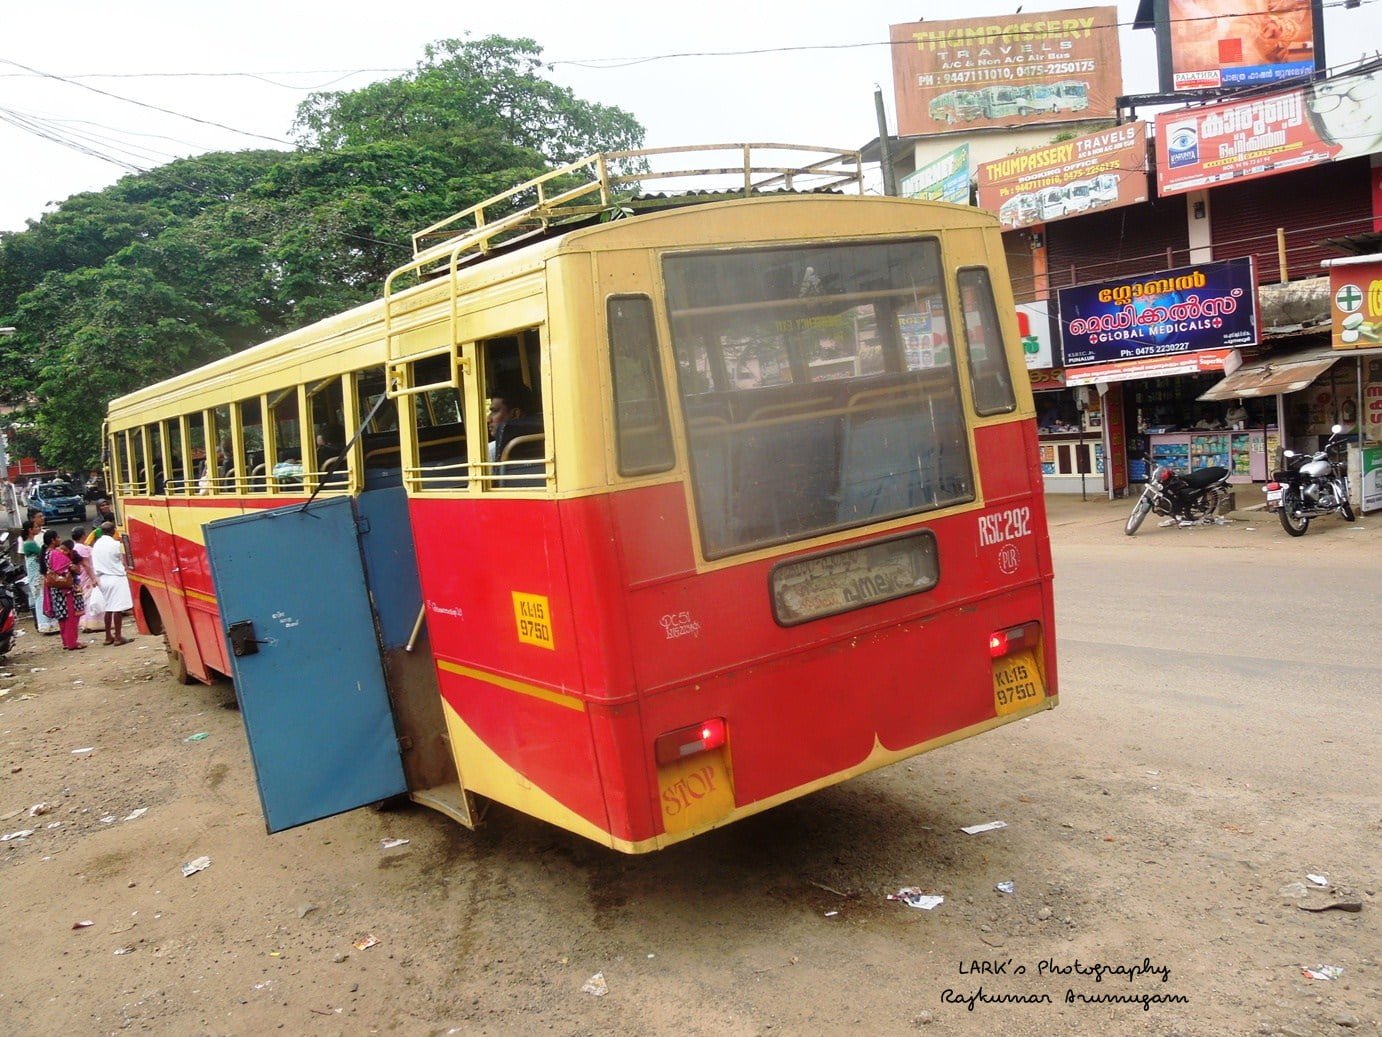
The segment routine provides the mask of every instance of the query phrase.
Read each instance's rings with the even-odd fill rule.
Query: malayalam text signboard
[[[1226,89],[1269,85],[1324,70],[1323,0],[1156,0],[1155,15],[1161,92]]]
[[[1122,87],[1116,8],[1111,6],[960,20],[895,24],[890,27],[899,133],[906,135],[929,135],[992,128],[1015,128],[1113,117]]]
[[[1251,99],[1224,102],[1155,116],[1157,187],[1162,196],[1200,189],[1229,180],[1240,181],[1382,151],[1382,66]]]
[[[1158,273],[1061,289],[1058,295],[1061,343],[1065,368],[1114,364],[1174,357],[1206,350],[1229,350],[1258,343],[1254,263],[1251,257],[1174,269]]]
[[[1134,122],[981,164],[977,172],[979,207],[996,212],[1005,230],[1061,219],[1100,209],[1145,202],[1148,198],[1145,123]]]
[[[1329,263],[1331,298],[1332,346],[1336,349],[1376,348],[1382,345],[1382,254],[1335,261]]]
[[[970,158],[969,143],[965,142],[951,151],[901,178],[899,185],[900,194],[904,197],[949,202],[957,204],[968,204],[970,199]]]

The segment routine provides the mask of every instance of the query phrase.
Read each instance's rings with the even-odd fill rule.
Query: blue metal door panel
[[[244,515],[206,524],[206,542],[224,632],[248,620],[254,642],[243,655],[229,653],[268,829],[272,833],[407,791],[364,574],[352,500],[346,496],[317,501],[305,512],[299,506]]]

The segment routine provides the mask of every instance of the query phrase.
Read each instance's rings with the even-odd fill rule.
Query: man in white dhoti
[[[105,608],[105,645],[124,645],[130,640],[122,635],[122,625],[125,612],[132,609],[132,599],[127,577],[122,542],[115,537],[115,522],[106,522],[101,527],[104,535],[98,538],[91,548],[91,561],[101,592]]]

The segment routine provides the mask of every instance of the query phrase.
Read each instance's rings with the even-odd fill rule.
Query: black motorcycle
[[[1332,454],[1342,440],[1342,427],[1336,424],[1332,428],[1332,435],[1321,450],[1310,454],[1297,454],[1290,450],[1283,452],[1288,468],[1273,473],[1273,478],[1265,487],[1267,510],[1276,512],[1285,531],[1293,537],[1303,536],[1308,529],[1311,519],[1337,512],[1349,523],[1356,519],[1349,498],[1349,483],[1345,468]]]
[[[27,604],[27,581],[23,568],[13,558],[9,549],[9,533],[0,533],[0,656],[4,656],[13,647],[18,603],[22,600]]]
[[[1228,494],[1229,469],[1221,467],[1206,467],[1183,474],[1165,466],[1156,466],[1125,525],[1125,534],[1131,536],[1135,534],[1148,513],[1154,511],[1185,526],[1212,521]]]

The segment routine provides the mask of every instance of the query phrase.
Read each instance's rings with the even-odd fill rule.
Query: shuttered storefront
[[[1368,157],[1307,168],[1250,181],[1211,188],[1209,194],[1213,251],[1216,261],[1250,255],[1257,257],[1259,283],[1279,283],[1277,227],[1285,230],[1289,280],[1322,276],[1321,259],[1337,258],[1340,252],[1320,245],[1321,240],[1369,231],[1372,223]]]
[[[1077,284],[1143,274],[1189,264],[1185,195],[1179,195],[1142,204],[1121,207],[1053,222],[1046,225],[1050,284],[1053,296],[1057,289]]]

